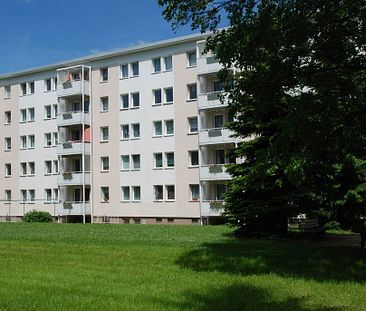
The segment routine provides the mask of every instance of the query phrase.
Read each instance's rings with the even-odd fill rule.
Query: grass
[[[181,226],[48,224],[14,224],[0,223],[0,310],[205,310],[301,310],[366,310],[366,255],[357,247],[343,246],[336,243],[311,243],[300,240],[237,240],[232,237],[232,230],[225,226],[211,227]]]

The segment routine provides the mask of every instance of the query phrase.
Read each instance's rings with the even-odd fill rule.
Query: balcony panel
[[[221,216],[223,211],[223,201],[211,200],[206,200],[202,202],[201,202],[200,206],[201,210],[201,216],[205,217],[210,216]]]
[[[215,57],[216,56],[208,56],[206,57],[204,56],[197,59],[197,70],[198,74],[202,74],[218,72],[219,71],[223,68],[222,66]]]
[[[230,174],[226,172],[225,166],[221,164],[210,164],[212,165],[208,165],[200,166],[199,171],[200,169],[200,180],[212,181],[219,180],[228,180],[232,179]]]
[[[65,112],[60,114],[59,114],[57,118],[57,125],[60,126],[66,126],[82,124],[84,120],[85,125],[90,125],[90,117],[89,113],[77,112]]]
[[[57,93],[58,97],[62,97],[80,94],[90,95],[90,86],[89,81],[85,80],[84,81],[78,80],[77,81],[73,80],[74,81],[68,81],[63,83],[59,83],[57,89]]]
[[[81,202],[63,202],[65,203],[58,204],[58,208],[57,209],[58,215],[62,216],[71,215],[83,215],[83,203]],[[85,213],[88,215],[92,214],[91,213],[91,207],[90,202],[86,202],[85,205]]]
[[[83,174],[80,172],[63,172],[58,175],[58,185],[62,187],[63,186],[83,185]],[[85,176],[85,184],[90,185],[90,172],[86,172],[84,176]]]
[[[233,133],[233,132],[227,129],[217,128],[219,129],[208,129],[200,131],[199,136],[199,141],[200,145],[212,144],[227,143],[234,143],[238,140],[234,137],[230,137]]]
[[[90,143],[86,143],[84,144],[81,142],[66,142],[64,143],[60,143],[58,146],[58,151],[57,149],[58,155],[67,155],[82,154],[83,152],[83,145],[85,145],[85,154],[90,154]]]
[[[208,92],[210,93],[201,94],[199,95],[198,100],[198,108],[201,109],[220,108],[224,108],[228,106],[226,99],[224,104],[222,103],[221,102],[219,98],[219,92]]]

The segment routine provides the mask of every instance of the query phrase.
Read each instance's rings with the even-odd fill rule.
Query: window
[[[29,90],[29,94],[34,94],[35,92],[35,82],[33,81],[31,82],[29,82],[28,85]]]
[[[101,97],[100,100],[100,104],[101,106],[100,111],[105,112],[109,110],[109,101],[108,97]]]
[[[21,95],[26,95],[27,93],[27,87],[26,83],[21,83],[20,86],[21,91]]]
[[[128,186],[122,186],[122,201],[130,201],[130,187]]]
[[[224,184],[216,184],[216,200],[224,200],[225,192],[226,194],[226,185]]]
[[[108,142],[109,140],[109,129],[106,125],[105,127],[102,127],[100,128],[101,132],[101,142]]]
[[[140,107],[140,96],[139,92],[135,92],[137,93],[133,93],[131,94],[132,100],[132,108],[136,108]]]
[[[28,122],[34,122],[35,120],[35,109],[33,108],[28,108],[29,119]]]
[[[11,163],[6,163],[5,166],[5,175],[6,177],[10,177],[12,174],[12,172]]]
[[[29,202],[34,203],[35,201],[35,191],[34,189],[30,189],[29,191],[28,189],[29,198]]]
[[[10,202],[12,200],[11,191],[12,190],[5,190],[5,198],[6,202]]]
[[[124,170],[129,170],[130,168],[130,164],[129,155],[121,155],[121,167],[122,165],[121,169]]]
[[[54,78],[53,79],[53,90],[57,90],[57,77],[56,77]]]
[[[217,128],[222,128],[224,123],[223,116],[224,115],[215,115],[214,118],[214,128],[219,129]]]
[[[190,186],[189,184],[190,190],[190,199],[193,201],[199,201],[199,185],[197,184],[191,184]]]
[[[27,120],[27,113],[26,109],[21,109],[20,112],[20,122],[26,122]]]
[[[160,105],[162,102],[162,94],[161,89],[155,89],[157,90],[153,90],[154,105]]]
[[[53,160],[53,170],[54,174],[60,173],[59,172],[59,165],[58,160]]]
[[[5,124],[11,124],[11,111],[5,111],[4,116],[5,114]]]
[[[163,158],[162,153],[154,153],[154,168],[162,168],[163,166]]]
[[[106,67],[107,68],[102,68],[100,69],[101,81],[102,82],[108,81],[108,68]]]
[[[109,187],[101,187],[101,201],[104,202],[108,202],[109,200]]]
[[[29,167],[29,175],[35,175],[35,162],[30,162],[28,163]]]
[[[52,138],[51,133],[45,133],[45,146],[48,147],[52,146]]]
[[[153,73],[160,73],[161,71],[161,61],[160,57],[158,58],[156,58],[152,59],[153,71]]]
[[[52,202],[52,189],[45,189],[45,201],[49,203]]]
[[[133,201],[140,201],[141,199],[141,187],[139,186],[132,186],[133,197]]]
[[[35,148],[35,136],[33,135],[28,135],[28,140],[29,146],[27,147],[31,149]]]
[[[154,128],[154,136],[162,136],[162,121],[155,121],[153,122]]]
[[[131,64],[132,76],[134,77],[139,75],[139,63],[137,62],[135,62]]]
[[[6,151],[10,151],[12,147],[11,144],[11,137],[6,137],[5,140],[5,149]]]
[[[25,136],[20,136],[20,149],[26,149],[27,147],[27,137]]]
[[[221,82],[217,80],[218,81],[214,81],[214,92],[219,92],[223,90],[223,86],[222,82]]]
[[[197,133],[198,131],[197,117],[190,117],[189,119],[188,117],[189,129],[189,133]]]
[[[52,87],[52,81],[51,79],[47,79],[44,81],[45,87],[45,91],[51,91]]]
[[[129,107],[129,95],[127,94],[122,94],[121,97],[121,109],[128,109]]]
[[[188,100],[196,100],[197,98],[197,84],[195,83],[196,84],[191,84],[187,85],[188,91]]]
[[[164,57],[165,72],[166,71],[171,71],[172,69],[172,55]]]
[[[4,88],[5,93],[4,96],[5,99],[9,99],[11,96],[11,87],[10,85],[6,85]]]
[[[165,103],[172,103],[173,101],[173,88],[171,87],[167,88],[164,89],[165,93]]]
[[[20,165],[20,175],[23,176],[27,175],[27,163],[25,162],[21,162]]]
[[[109,157],[107,156],[105,157],[101,157],[101,170],[104,171],[109,171]]]
[[[22,189],[21,191],[20,189],[21,199],[21,203],[26,203],[27,201],[27,190]]]
[[[174,201],[175,199],[175,186],[173,185],[167,185],[166,188],[166,200],[169,201]]]
[[[52,174],[52,161],[45,161],[45,174],[47,175]]]
[[[173,135],[174,133],[174,120],[166,120],[165,123],[166,135]]]
[[[129,125],[121,125],[121,129],[122,139],[129,139]]]
[[[54,142],[54,146],[57,146],[58,144],[58,132],[54,132],[53,135]]]
[[[166,163],[168,168],[170,168],[174,167],[174,152],[167,152],[166,155]]]
[[[221,149],[219,150],[215,150],[215,164],[225,164],[225,150]]]
[[[163,185],[154,185],[154,200],[157,201],[162,201],[163,199]]]
[[[198,166],[199,164],[199,155],[198,151],[194,150],[196,151],[189,151],[189,163],[190,165],[188,166]]]
[[[196,66],[197,62],[196,51],[190,51],[192,52],[188,52],[187,55],[188,67],[191,67]]]
[[[44,118],[47,119],[51,119],[51,105],[47,105],[45,106],[44,107],[45,113]]]
[[[59,192],[57,188],[54,188],[53,191],[54,196],[53,194],[53,200],[54,202],[58,202],[59,200]]]
[[[129,74],[128,69],[128,64],[125,64],[121,65],[121,78],[124,79],[128,78]]]
[[[132,130],[133,138],[140,138],[140,124],[138,123],[130,125],[132,126]]]
[[[57,118],[58,111],[58,107],[57,104],[54,104],[53,107],[53,118]]]
[[[141,166],[140,159],[140,154],[134,154],[131,156],[132,160],[132,166],[133,170],[140,170]]]

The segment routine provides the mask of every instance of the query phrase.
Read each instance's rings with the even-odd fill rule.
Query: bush
[[[25,214],[23,220],[25,222],[52,222],[53,219],[52,218],[51,214],[47,212],[33,210],[26,213]]]
[[[341,224],[339,222],[335,221],[331,221],[327,223],[324,226],[325,230],[341,230]]]

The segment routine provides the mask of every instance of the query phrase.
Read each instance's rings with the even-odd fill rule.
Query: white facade
[[[24,213],[33,209],[47,211],[59,219],[66,221],[81,221],[131,223],[207,223],[221,215],[223,194],[226,188],[225,182],[231,177],[225,171],[225,164],[229,162],[227,152],[235,146],[236,141],[223,126],[230,118],[224,105],[217,98],[221,89],[216,76],[220,66],[212,55],[201,55],[204,36],[194,35],[90,57],[0,77],[0,114],[4,116],[4,122],[0,126],[0,141],[4,142],[4,150],[0,151],[0,219],[20,220]]]

